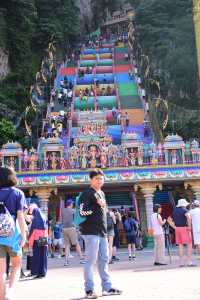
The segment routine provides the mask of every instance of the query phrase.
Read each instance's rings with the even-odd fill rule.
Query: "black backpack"
[[[113,219],[110,215],[110,213],[107,213],[107,231],[109,231],[113,229],[114,229],[114,224]]]

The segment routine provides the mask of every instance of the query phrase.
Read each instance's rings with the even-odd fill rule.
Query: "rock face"
[[[80,9],[81,13],[81,15],[84,15],[88,17],[91,17],[92,12],[91,11],[91,0],[76,0],[77,5]]]
[[[80,9],[80,11],[82,19],[88,18],[86,19],[88,20],[90,24],[91,23],[92,17],[91,2],[91,0],[76,0],[77,7],[78,6]]]
[[[0,49],[0,80],[4,79],[8,74],[10,70],[9,65],[9,56],[5,49],[1,48]]]

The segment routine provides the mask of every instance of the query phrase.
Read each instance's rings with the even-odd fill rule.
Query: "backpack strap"
[[[9,192],[3,200],[0,200],[0,204],[5,206],[5,201],[7,198],[8,200],[13,190],[10,188]]]
[[[4,207],[4,210],[5,208],[8,212],[8,210],[5,204],[5,201],[7,198],[8,200],[13,190],[10,188],[9,192],[3,200],[0,200],[0,205]],[[13,218],[16,223],[17,216],[16,215],[12,215]]]

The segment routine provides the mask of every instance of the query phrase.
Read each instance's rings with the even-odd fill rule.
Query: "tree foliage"
[[[174,1],[168,0],[164,1],[152,0],[141,0],[137,8],[137,21],[140,38],[144,52],[150,56],[150,60],[155,69],[161,70],[167,92],[174,101],[181,102],[184,106],[198,105],[200,100],[196,94],[197,88],[197,67],[194,30],[192,12],[192,0],[178,0]]]
[[[157,0],[141,0],[136,2],[136,20],[139,36],[139,43],[140,41],[144,53],[148,55],[150,59],[152,69],[159,74],[163,96],[167,98],[170,101],[181,107],[192,109],[200,109],[200,88],[198,79],[195,38],[193,19],[193,0],[167,0],[163,1]],[[187,120],[191,125],[194,123]]]
[[[68,44],[72,42],[79,32],[80,27],[79,22],[79,10],[75,5],[73,0],[1,0],[0,7],[0,47],[3,47],[9,54],[9,60],[11,71],[5,80],[0,82],[0,102],[5,103],[10,107],[15,109],[19,112],[24,110],[29,100],[29,88],[34,79],[35,73],[38,71],[40,63],[51,37],[54,36],[59,52],[64,55]]]
[[[16,133],[14,128],[12,122],[5,120],[7,119],[2,119],[0,122],[0,146],[1,146],[9,141],[13,141],[15,138]]]

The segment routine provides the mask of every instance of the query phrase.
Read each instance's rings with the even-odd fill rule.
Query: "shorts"
[[[119,248],[120,247],[120,243],[119,234],[116,234],[116,232],[114,238],[113,243],[113,247]]]
[[[127,243],[130,244],[136,244],[136,236],[134,235],[126,235]]]
[[[21,252],[14,252],[13,253],[12,248],[8,247],[10,246],[0,245],[0,258],[6,258],[7,254],[11,257],[16,257],[21,256]]]
[[[183,244],[187,245],[192,244],[192,237],[191,230],[187,227],[176,227],[175,232],[175,237],[177,246],[178,245],[183,245]]]
[[[78,239],[76,229],[75,227],[70,227],[72,228],[63,228],[62,232],[63,234],[64,243],[65,245],[69,245],[76,246],[78,243]]]
[[[53,245],[56,246],[62,246],[62,239],[61,238],[59,239],[54,239],[53,241]]]
[[[53,243],[53,242],[52,238],[48,238],[48,244],[50,247]]]
[[[200,232],[193,232],[194,245],[200,245]]]
[[[114,234],[114,229],[110,229],[112,230],[107,231],[107,236],[109,236],[114,237],[115,233]]]

